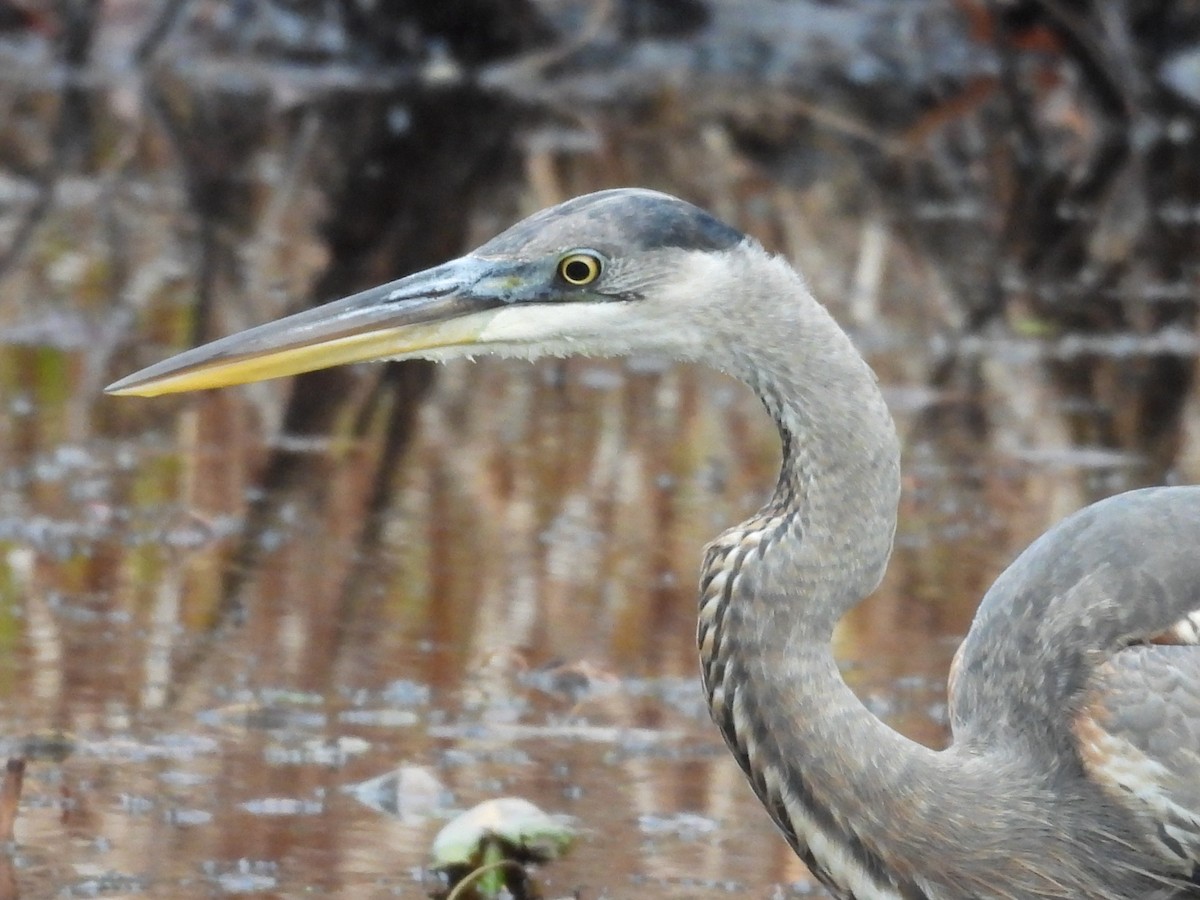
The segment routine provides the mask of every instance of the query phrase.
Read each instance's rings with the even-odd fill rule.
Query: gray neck
[[[874,375],[847,336],[793,272],[782,271],[783,284],[759,283],[759,290],[774,292],[787,315],[768,316],[769,323],[750,323],[726,345],[733,347],[726,368],[756,391],[779,428],[783,454],[779,480],[770,501],[753,520],[730,531],[733,536],[745,533],[748,527],[771,533],[770,553],[763,553],[762,606],[773,605],[768,597],[775,595],[794,623],[788,635],[797,645],[812,644],[825,650],[837,621],[879,584],[890,555],[900,491],[900,449],[895,427]],[[763,337],[761,344],[746,343]]]
[[[895,823],[878,823],[880,791],[904,792],[899,761],[933,756],[880,723],[842,682],[829,642],[838,619],[878,585],[890,553],[899,494],[899,447],[894,425],[873,374],[846,336],[794,275],[780,273],[781,284],[759,283],[764,296],[753,308],[771,308],[768,290],[779,297],[768,327],[743,327],[724,366],[756,390],[778,425],[784,448],[781,474],[773,497],[754,518],[726,532],[709,547],[702,586],[699,638],[706,685],[715,719],[766,806],[807,864],[835,883],[849,885],[876,866],[872,845],[877,825],[884,835]],[[839,846],[836,855],[821,852],[827,843]],[[745,344],[763,334],[771,338],[760,345]]]
[[[1079,835],[1091,831],[1092,845],[1125,854],[1102,819],[1091,821],[1101,802],[1093,795],[1080,805],[1067,785],[1045,793],[1019,757],[932,751],[908,740],[874,717],[845,685],[832,656],[830,639],[837,620],[877,586],[890,554],[899,493],[899,447],[893,423],[872,373],[847,337],[791,271],[778,267],[754,285],[761,294],[746,306],[736,334],[725,335],[714,361],[755,388],[778,424],[783,444],[783,468],[773,497],[755,517],[723,534],[708,547],[702,583],[698,633],[704,679],[713,717],[763,803],[806,864],[839,896],[875,897],[1054,896],[1053,886],[1070,885],[1067,896],[1133,896],[1101,880],[1105,868],[1078,854]],[[1045,829],[1046,815],[1061,821],[1059,830]]]

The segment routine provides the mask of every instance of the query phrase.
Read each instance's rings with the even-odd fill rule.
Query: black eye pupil
[[[563,267],[563,274],[566,279],[573,283],[581,283],[591,280],[593,276],[593,268],[584,260],[576,259],[574,260],[568,260]]]

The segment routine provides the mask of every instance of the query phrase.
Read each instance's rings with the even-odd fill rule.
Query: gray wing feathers
[[[1143,839],[1194,894],[1200,884],[1200,487],[1148,489],[1124,494],[1081,510],[1041,537],[1000,576],[985,597],[952,669],[950,710],[956,745],[970,753],[1002,745],[1019,750],[1039,770],[1067,780],[1081,775],[1130,813],[1129,827],[1142,832]]]
[[[1077,710],[1095,667],[1132,644],[1144,643],[1169,631],[1200,610],[1200,487],[1172,487],[1134,491],[1097,503],[1069,517],[1029,547],[997,580],[984,599],[956,661],[951,716],[956,742],[1017,738],[1057,759],[1075,741],[1069,730],[1072,711]],[[1186,637],[1186,626],[1179,625],[1180,637]]]
[[[1200,860],[1200,646],[1149,646],[1127,647],[1096,669],[1073,727],[1080,757],[1089,776],[1147,824],[1147,836],[1162,849],[1166,858],[1177,861],[1180,870],[1190,873],[1196,860]]]

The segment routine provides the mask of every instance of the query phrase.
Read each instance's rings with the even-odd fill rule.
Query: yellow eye
[[[579,286],[590,284],[599,277],[601,270],[601,260],[590,253],[572,253],[562,258],[558,265],[558,273],[561,278],[570,285]]]

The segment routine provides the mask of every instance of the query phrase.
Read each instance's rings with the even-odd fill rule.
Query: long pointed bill
[[[194,348],[119,380],[106,388],[108,394],[149,396],[218,387],[285,376],[345,364],[474,343],[490,316],[479,315],[504,305],[493,293],[471,291],[489,272],[489,264],[477,258],[463,257],[415,275]]]

